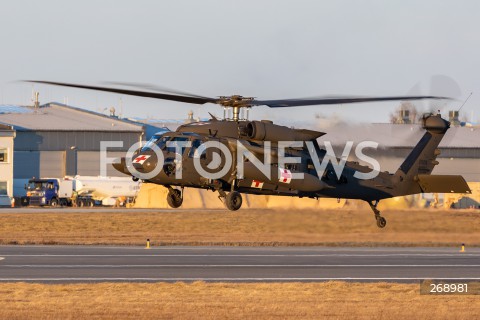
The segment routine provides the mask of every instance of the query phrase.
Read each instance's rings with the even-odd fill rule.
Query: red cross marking
[[[137,163],[139,163],[148,159],[148,157],[144,155],[140,155],[142,156],[137,156],[139,157],[135,158],[134,162]]]
[[[290,183],[292,176],[291,172],[289,170],[285,169],[281,169],[280,172],[281,176],[279,180],[283,183]]]
[[[257,180],[253,180],[252,182],[252,186],[258,188],[262,182]]]

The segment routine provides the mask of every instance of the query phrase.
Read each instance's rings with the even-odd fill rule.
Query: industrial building
[[[8,196],[12,198],[13,192],[13,156],[15,132],[12,126],[4,125],[0,124],[0,197]]]
[[[420,124],[408,119],[408,113],[401,112],[394,123],[386,123],[362,124],[364,125],[340,123],[327,130],[327,134],[318,139],[321,145],[327,141],[331,143],[337,156],[341,156],[348,140],[355,142],[349,156],[349,160],[363,162],[355,156],[354,149],[357,144],[363,141],[372,141],[378,143],[377,149],[365,149],[363,153],[379,161],[381,171],[395,172],[420,140],[425,132]],[[453,207],[472,208],[480,208],[480,126],[462,123],[458,119],[459,113],[455,112],[449,112],[449,120],[452,125],[439,145],[440,153],[437,158],[438,163],[431,174],[444,175],[462,175],[469,185],[472,191],[472,195],[438,195],[426,194],[422,196],[428,202],[433,200],[435,207],[438,201],[443,202],[444,207],[450,207],[453,203]]]
[[[327,130],[327,134],[318,139],[321,144],[328,140],[333,146],[337,156],[341,155],[347,141],[352,141],[356,144],[363,141],[372,141],[378,143],[378,149],[365,149],[365,154],[376,159],[381,164],[381,171],[395,172],[421,138],[425,132],[420,124],[405,124],[378,123],[365,125],[339,124]],[[439,146],[441,152],[437,159],[439,163],[434,169],[432,174],[458,174],[464,176],[467,182],[480,182],[480,127],[470,126],[452,126],[447,132]],[[349,160],[358,161],[352,149]]]
[[[67,175],[77,175],[96,176],[100,175],[100,141],[122,141],[124,147],[109,148],[108,158],[117,158],[125,154],[131,145],[144,139],[144,125],[130,121],[119,119],[113,114],[109,116],[57,103],[51,103],[40,106],[37,102],[35,107],[15,106],[0,106],[0,124],[4,124],[1,128],[11,128],[1,130],[0,155],[0,160],[2,149],[5,155],[3,159],[9,167],[3,167],[1,172],[1,181],[9,181],[7,189],[10,195],[20,196],[24,194],[24,186],[27,180],[33,177],[63,177]],[[107,170],[107,176],[122,176],[109,164]],[[8,175],[6,171],[12,172],[13,165],[13,177]]]

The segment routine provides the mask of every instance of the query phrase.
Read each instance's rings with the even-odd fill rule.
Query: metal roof
[[[57,103],[49,103],[35,110],[33,107],[17,106],[0,106],[0,123],[13,126],[15,130],[20,131],[91,131],[142,132],[143,128],[142,124],[137,124],[94,112]]]
[[[17,113],[21,114],[25,113],[29,113],[33,112],[33,110],[22,106],[12,105],[0,105],[0,114],[13,113]]]
[[[333,146],[345,145],[346,141],[352,141],[357,142],[366,141],[373,141],[378,143],[380,148],[411,147],[416,145],[425,132],[421,126],[416,124],[399,124],[381,123],[379,124],[367,124],[363,125],[341,124],[335,126],[326,131],[328,133],[317,140],[322,141],[330,141]],[[451,127],[441,142],[439,147],[448,148],[480,148],[480,127]]]
[[[157,119],[153,120],[152,119],[132,118],[128,118],[124,121],[130,121],[130,122],[143,124],[145,132],[145,140],[149,140],[155,133],[163,132],[167,129],[171,131],[175,131],[179,126],[185,123],[185,120],[174,119],[172,120],[161,120]]]

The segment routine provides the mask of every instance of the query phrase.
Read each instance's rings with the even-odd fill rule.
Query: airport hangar
[[[17,197],[25,195],[24,184],[33,177],[45,177],[58,178],[77,175],[92,176],[100,176],[100,141],[123,141],[123,148],[108,148],[107,157],[112,158],[118,158],[124,155],[131,145],[142,140],[148,140],[152,134],[166,129],[156,126],[118,118],[112,111],[110,116],[73,107],[58,103],[50,103],[40,106],[0,106],[0,192]],[[111,165],[107,165],[107,176],[125,176],[115,170]]]

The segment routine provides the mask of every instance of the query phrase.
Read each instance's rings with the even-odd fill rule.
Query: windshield
[[[167,141],[170,140],[171,137],[170,136],[160,135],[154,135],[145,145],[141,150],[142,151],[148,151],[152,150],[153,146],[156,145],[161,149],[165,146]]]
[[[54,186],[53,183],[49,182],[41,181],[30,181],[27,187],[28,190],[31,191],[38,191],[48,189],[53,189]]]

